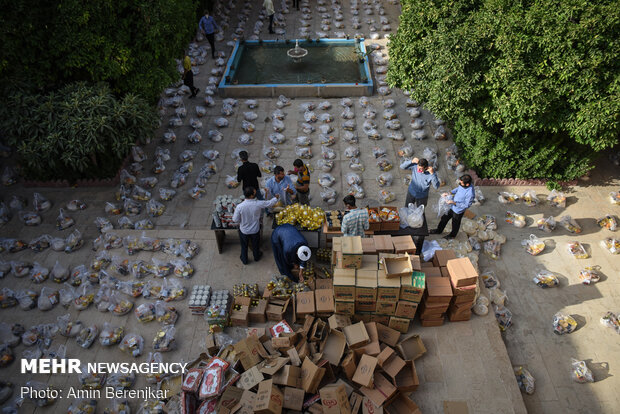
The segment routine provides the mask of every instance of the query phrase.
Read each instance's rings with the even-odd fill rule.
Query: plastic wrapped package
[[[533,280],[538,286],[542,288],[546,288],[555,287],[559,285],[559,280],[557,276],[553,273],[545,269],[540,270],[536,271]]]
[[[448,193],[444,193],[440,196],[436,209],[437,213],[437,217],[441,217],[449,212],[451,208],[451,204],[449,204],[449,201],[452,201],[453,197],[452,194]]]
[[[521,200],[526,205],[531,207],[536,206],[539,202],[539,200],[534,190],[527,190],[522,194],[520,198]]]
[[[154,320],[156,316],[155,313],[155,306],[151,303],[147,302],[138,306],[134,309],[134,313],[139,322],[146,323]]]
[[[612,205],[620,205],[620,190],[616,191],[614,191],[609,193],[609,200]]]
[[[601,241],[601,246],[610,253],[613,254],[619,254],[620,252],[620,239],[614,238],[606,238],[602,240]]]
[[[187,174],[186,173],[182,173],[178,171],[175,171],[172,176],[170,183],[170,187],[174,189],[178,188],[182,186],[186,183],[187,178]]]
[[[348,131],[344,131],[342,135],[343,140],[351,144],[355,144],[359,142],[359,138],[354,132]]]
[[[608,327],[612,329],[617,333],[620,334],[620,315],[617,313],[610,311],[608,311],[601,317],[600,321],[602,325]]]
[[[80,285],[76,290],[76,294],[75,298],[73,302],[74,308],[81,311],[86,309],[93,303],[95,295],[95,289],[90,282],[85,282]]]
[[[8,166],[4,168],[1,178],[1,181],[4,186],[10,186],[16,183],[18,179],[18,175],[14,168]]]
[[[94,343],[97,338],[99,334],[99,330],[96,325],[91,325],[91,326],[83,328],[76,337],[76,341],[79,346],[83,348],[88,349]]]
[[[500,257],[501,253],[501,245],[502,244],[497,241],[493,240],[489,240],[489,241],[484,242],[483,248],[484,252],[494,259],[498,259]]]
[[[11,263],[6,261],[0,261],[0,279],[2,279],[7,276],[11,271]]]
[[[119,229],[133,229],[135,228],[135,224],[129,218],[125,216],[124,216],[118,219],[118,225]]]
[[[162,141],[167,144],[173,143],[176,142],[176,135],[173,130],[168,129],[163,135],[163,137]],[[177,126],[175,125],[169,125],[172,126]],[[182,120],[181,123],[182,125]]]
[[[485,296],[479,296],[474,304],[472,308],[472,310],[476,315],[483,316],[487,315],[489,311],[490,302],[489,301]]]
[[[30,272],[29,276],[32,282],[37,284],[42,283],[48,278],[50,271],[35,261],[34,264]]]
[[[497,228],[497,224],[496,219],[494,216],[488,215],[482,215],[477,218],[476,222],[477,222],[480,229],[491,230],[496,230]]]
[[[298,157],[304,159],[309,159],[313,156],[311,148],[307,147],[295,147],[295,152]]]
[[[537,221],[537,225],[538,229],[548,233],[550,233],[554,230],[556,225],[555,220],[552,215],[547,218],[542,218]]]
[[[74,225],[75,223],[74,219],[70,217],[65,214],[64,209],[60,208],[59,210],[59,214],[57,218],[56,225],[57,230],[64,230]]]
[[[176,345],[175,340],[175,336],[176,330],[173,325],[165,325],[157,331],[153,340],[153,348],[155,351],[166,352],[170,351],[174,349]]]
[[[156,217],[161,216],[164,212],[166,208],[165,205],[160,202],[155,200],[156,199],[150,199],[146,204],[147,213],[152,217]]]
[[[391,131],[387,133],[387,137],[392,140],[395,141],[404,141],[405,139],[405,137],[402,132],[398,131]]]
[[[341,106],[345,107],[349,107],[353,106],[353,100],[350,98],[342,98],[339,103]]]
[[[111,325],[107,322],[105,322],[101,331],[99,335],[99,343],[103,346],[110,346],[115,345],[119,343],[123,337],[124,330],[122,326],[115,327]]]
[[[502,305],[494,305],[494,313],[501,331],[506,331],[512,324],[512,312],[507,308]]]
[[[174,325],[178,319],[179,314],[175,307],[171,306],[160,300],[155,302],[155,308],[156,320],[161,323],[165,325]]]
[[[305,122],[301,124],[302,132],[305,134],[310,134],[314,132],[315,131],[315,127],[308,123]]]
[[[411,133],[411,138],[420,141],[425,139],[426,137],[427,139],[427,134],[425,130],[413,130]]]
[[[271,116],[272,120],[278,120],[283,121],[286,117],[287,114],[280,109],[277,109],[273,111]]]
[[[11,272],[14,277],[19,278],[25,277],[25,276],[29,274],[33,266],[32,264],[26,262],[20,261],[12,261],[10,262],[11,268]]]
[[[505,217],[505,221],[508,223],[513,224],[516,228],[521,228],[525,227],[526,223],[526,219],[525,216],[511,211],[507,211]]]
[[[579,274],[579,278],[582,284],[589,285],[597,282],[601,279],[598,271],[600,267],[596,266],[589,266],[581,270]]]
[[[285,135],[275,132],[270,134],[269,134],[268,138],[271,144],[277,145],[280,144],[284,143],[286,139]]]
[[[374,146],[372,149],[373,156],[376,158],[385,157],[387,153],[386,149],[382,147],[378,146]]]
[[[471,236],[476,235],[479,229],[478,224],[477,222],[466,218],[463,218],[461,222],[461,230],[463,230],[467,235]]]
[[[9,222],[12,216],[9,210],[9,209],[4,202],[0,202],[0,226],[4,225]]]
[[[525,247],[526,252],[531,255],[535,256],[543,252],[545,248],[545,242],[537,238],[534,234],[531,234],[529,238],[522,240],[521,244]]]
[[[301,147],[308,147],[312,145],[312,139],[307,136],[298,136],[296,139],[296,145],[300,146]]]
[[[143,350],[144,344],[144,339],[139,334],[135,333],[130,333],[125,335],[119,345],[119,349],[130,354],[135,357],[141,356]]]
[[[355,115],[354,111],[349,108],[346,108],[341,114],[341,118],[349,120],[350,119],[354,119],[355,117]]]
[[[65,253],[70,253],[80,249],[84,243],[81,233],[76,229],[68,236],[66,240]]]
[[[394,193],[390,191],[386,190],[380,190],[378,196],[379,201],[382,203],[388,203],[395,200],[396,197]]]
[[[179,155],[178,160],[183,163],[189,161],[193,160],[195,157],[197,152],[193,150],[183,150]]]
[[[324,134],[320,134],[319,136],[319,140],[321,145],[330,146],[336,143],[336,138],[332,135]]]
[[[153,188],[158,183],[158,179],[155,177],[151,176],[149,177],[143,177],[138,180],[140,185],[149,188]]]
[[[376,110],[374,107],[370,106],[363,111],[363,117],[366,119],[371,120],[376,118]]]
[[[303,115],[305,122],[313,123],[317,121],[318,119],[316,115],[313,111],[305,111]]]
[[[318,108],[322,110],[329,110],[331,107],[332,106],[330,102],[328,101],[323,101],[318,104]]]
[[[478,251],[480,251],[482,248],[481,241],[478,237],[474,236],[472,236],[468,238],[468,241],[473,250]]]
[[[320,193],[320,195],[323,201],[330,205],[334,204],[336,201],[337,194],[336,190],[335,190],[331,188],[323,188]]]
[[[253,123],[246,120],[242,120],[241,127],[244,132],[249,133],[254,132],[256,129],[255,125]],[[278,132],[280,131],[275,131]]]
[[[78,335],[83,328],[82,322],[78,321],[72,321],[70,314],[66,314],[58,317],[57,320],[58,333],[65,337],[74,337]]]
[[[360,199],[365,197],[365,193],[363,189],[360,185],[353,185],[348,188],[347,193],[349,195],[353,195],[356,199]]]
[[[386,121],[385,126],[386,128],[390,130],[395,131],[399,130],[401,128],[401,124],[399,120],[397,119],[392,119],[394,120]]]
[[[608,215],[602,217],[597,220],[597,224],[602,228],[606,228],[611,231],[615,231],[617,228],[617,222],[614,216],[608,214]]]
[[[45,197],[36,191],[33,196],[33,207],[35,211],[40,213],[49,210],[51,207],[51,202]]]
[[[277,119],[273,119],[272,123],[272,127],[274,131],[280,133],[284,131],[285,127],[284,123],[281,120]]]
[[[7,287],[5,287],[0,290],[0,308],[8,308],[16,306],[18,303],[17,298],[16,300],[15,292],[11,289]]]
[[[67,414],[92,414],[96,412],[97,403],[97,399],[80,398],[76,398],[78,399],[73,399],[67,410]],[[83,375],[89,376],[100,377],[102,376],[105,381],[105,375],[91,374],[85,371],[86,367],[83,367],[83,374],[80,374],[80,381]],[[91,380],[85,383],[92,385],[96,380]],[[83,388],[88,388],[83,383],[82,385]]]
[[[40,224],[42,220],[40,215],[35,212],[31,211],[26,212],[22,211],[19,211],[18,216],[21,221],[27,226],[35,226]]]
[[[437,140],[444,140],[447,138],[446,131],[445,127],[443,125],[439,125],[435,131],[433,135],[433,137]]]
[[[51,246],[51,236],[45,234],[36,238],[31,241],[26,245],[24,241],[13,239],[6,239],[2,246],[3,247],[10,252],[13,253],[24,250],[26,246],[36,253],[41,252],[45,250]]]
[[[393,164],[386,158],[388,157],[381,157],[376,160],[377,167],[378,167],[380,171],[388,171],[392,169],[393,168]]]
[[[579,259],[586,259],[590,256],[589,255],[585,248],[580,242],[576,241],[572,241],[567,243],[567,248],[572,257]]]
[[[174,275],[178,277],[185,278],[189,278],[194,274],[194,269],[190,262],[183,259],[175,259],[170,262],[174,267]]]
[[[529,371],[522,366],[513,367],[516,379],[520,389],[528,395],[532,395],[535,391],[535,380]]]
[[[416,207],[411,202],[407,208],[408,212],[406,218],[407,223],[409,227],[414,228],[419,228],[423,226],[424,222],[424,204]]]
[[[553,320],[553,329],[555,333],[559,335],[568,334],[572,333],[577,327],[577,322],[572,316],[568,315],[559,312],[554,315]]]
[[[571,379],[578,383],[594,383],[594,378],[592,372],[587,366],[585,361],[581,361],[573,358],[571,358]]]
[[[337,180],[329,173],[321,173],[319,176],[318,181],[319,185],[324,188],[329,187]]]
[[[507,204],[518,203],[520,200],[519,196],[513,193],[505,192],[502,192],[498,193],[498,201],[503,204]]]
[[[563,192],[560,192],[556,190],[552,190],[548,196],[547,195],[547,200],[552,207],[556,207],[563,208],[566,206],[566,197]]]

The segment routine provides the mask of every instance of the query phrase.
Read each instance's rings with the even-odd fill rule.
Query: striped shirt
[[[299,170],[298,174],[297,185],[299,186],[303,186],[310,183],[310,175],[308,167],[304,163],[304,166]],[[303,193],[305,193],[309,192],[309,187],[308,190]]]
[[[341,225],[341,229],[344,236],[364,236],[364,231],[369,229],[369,215],[367,209],[363,208],[357,208],[349,211],[348,213],[344,215]]]

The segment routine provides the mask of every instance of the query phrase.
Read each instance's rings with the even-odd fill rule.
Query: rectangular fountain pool
[[[299,47],[307,50],[308,54],[296,62],[286,54],[288,50],[295,48],[295,40],[237,41],[219,86],[219,94],[225,97],[273,97],[283,94],[288,97],[332,97],[372,95],[373,86],[368,59],[363,40],[326,39],[300,40]]]

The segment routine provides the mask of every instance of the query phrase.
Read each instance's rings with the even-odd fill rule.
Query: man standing
[[[183,70],[184,68],[183,79],[184,85],[188,86],[191,90],[191,94],[190,98],[195,97],[199,90],[194,85],[192,66],[190,57],[185,52],[183,62]]]
[[[285,275],[294,282],[304,282],[303,270],[311,256],[311,251],[303,235],[293,226],[289,224],[284,224],[279,226],[272,232],[271,241],[275,260],[281,275]]]
[[[433,168],[428,166],[428,162],[425,158],[419,159],[417,157],[410,160],[404,161],[400,166],[401,169],[411,169],[412,171],[411,180],[405,202],[405,208],[412,202],[417,207],[424,204],[425,208],[428,201],[428,194],[431,184],[435,189],[439,188],[439,180]]]
[[[242,189],[245,189],[247,187],[252,187],[256,189],[256,196],[258,200],[263,200],[263,197],[259,187],[258,178],[262,176],[261,172],[257,164],[248,161],[249,154],[245,151],[239,151],[239,157],[243,164],[238,168],[237,173],[237,182],[242,183]]]
[[[356,208],[356,199],[351,195],[347,195],[343,200],[345,207],[348,211],[344,216],[341,223],[341,229],[344,236],[364,236],[364,231],[369,229],[369,217],[368,210],[364,208]]]
[[[204,16],[200,19],[199,24],[199,28],[204,35],[207,39],[211,47],[212,53],[212,58],[215,59],[215,48],[214,44],[215,38],[215,32],[219,30],[219,28],[214,19],[210,14],[208,10],[205,10]]]
[[[442,216],[438,225],[437,229],[432,229],[428,232],[431,234],[441,234],[450,219],[452,219],[452,229],[450,233],[443,238],[447,239],[451,239],[456,237],[460,228],[461,219],[466,209],[470,207],[474,201],[475,197],[475,192],[474,188],[471,184],[472,179],[470,175],[466,174],[459,178],[459,186],[451,191],[454,196],[452,200],[448,201],[448,204],[452,204],[451,209],[447,213]],[[442,195],[447,196],[448,192]]]
[[[285,175],[283,167],[277,165],[274,169],[274,176],[269,179],[266,183],[266,189],[268,194],[273,197],[276,195],[279,195],[279,199],[284,205],[288,205],[292,204],[291,198],[296,192],[293,186],[292,180],[287,176]]]
[[[260,224],[262,213],[262,209],[271,207],[275,205],[279,196],[277,195],[270,200],[266,201],[256,200],[256,188],[249,186],[244,188],[244,192],[245,200],[237,206],[233,215],[233,222],[240,224],[239,229],[239,234],[241,246],[241,254],[240,259],[244,265],[248,265],[248,242],[252,243],[253,256],[255,261],[259,261],[263,254],[260,250]]]
[[[273,29],[273,23],[275,12],[275,11],[272,0],[264,0],[263,6],[265,9],[266,13],[269,18],[269,31],[270,35],[275,33]]]
[[[294,167],[294,170],[289,170],[288,174],[297,174],[298,178],[295,184],[295,188],[297,195],[297,201],[301,204],[305,205],[309,205],[309,191],[310,177],[309,168],[305,165],[301,159],[295,159],[293,163]]]

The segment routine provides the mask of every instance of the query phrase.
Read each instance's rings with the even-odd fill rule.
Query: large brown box
[[[362,245],[363,254],[366,255],[376,255],[377,253],[376,247],[374,241],[374,239],[370,237],[366,237],[361,239]]]
[[[296,294],[296,310],[297,318],[303,319],[307,315],[315,315],[315,301],[314,292],[309,291],[307,292],[300,292]]]
[[[363,312],[376,312],[376,301],[355,301],[355,309],[356,313]]]
[[[377,271],[378,269],[379,263],[379,259],[377,254],[372,254],[367,255],[365,254],[362,259],[362,265],[361,270],[372,270]]]
[[[447,261],[452,259],[456,259],[455,251],[451,250],[436,250],[432,260],[433,265],[436,267],[443,267],[447,266]]]
[[[376,306],[376,312],[381,315],[384,315],[391,316],[395,315],[396,311],[397,302],[395,301],[377,301]]]
[[[277,387],[273,385],[273,380],[265,380],[259,384],[257,394],[254,403],[254,412],[257,414],[280,414],[282,411],[284,397]]]
[[[361,263],[363,252],[361,237],[359,236],[346,236],[341,238],[342,240],[342,268],[355,268],[357,269],[361,267]]]
[[[410,235],[406,235],[402,236],[392,236],[392,240],[395,249],[395,253],[399,254],[406,253],[413,255],[416,253],[416,247],[412,238]]]
[[[413,271],[411,262],[410,257],[407,253],[393,257],[384,257],[380,259],[381,266],[385,272],[386,278],[399,278],[404,276],[408,276],[412,275]]]
[[[449,304],[453,296],[452,291],[452,287],[449,279],[440,277],[426,277],[426,302],[433,303],[431,302],[440,303],[447,303]]]
[[[377,358],[376,358],[366,354],[362,355],[359,363],[358,363],[356,371],[353,377],[353,381],[361,386],[368,387],[372,387],[373,383],[373,375],[375,368],[377,364]]]
[[[348,400],[345,386],[341,384],[339,385],[331,385],[321,388],[320,393],[323,414],[351,414],[351,407]]]
[[[398,231],[400,228],[400,219],[391,221],[387,221],[382,218],[381,227],[381,231]],[[378,211],[382,211],[383,209],[387,209],[391,210],[397,214],[398,214],[398,210],[396,207],[390,206],[380,206]]]
[[[303,389],[296,388],[290,387],[285,387],[284,392],[284,401],[283,408],[292,410],[301,411],[303,407],[305,393]]]
[[[391,239],[391,236],[387,235],[374,235],[373,238],[375,246],[377,253],[394,253],[394,246]]]
[[[468,257],[455,259],[448,260],[446,267],[448,269],[452,283],[456,287],[461,287],[475,284],[477,280],[478,274]]]
[[[378,290],[377,301],[397,301],[400,297],[400,278],[394,278],[390,279],[386,277],[384,269],[378,269]]]
[[[417,310],[418,304],[414,302],[402,301],[398,301],[396,309],[395,316],[410,319],[414,319]]]
[[[262,323],[266,322],[266,310],[268,302],[266,299],[257,299],[256,305],[250,306],[248,314],[250,322],[258,323]]]
[[[338,268],[334,270],[333,280],[334,292],[335,300],[354,300],[355,296],[356,273],[355,269],[338,269]]]
[[[427,278],[428,277],[442,277],[441,270],[439,267],[423,267],[422,270],[422,272],[424,272]]]
[[[410,320],[406,318],[397,317],[395,316],[391,316],[389,322],[389,327],[397,330],[402,333],[407,333],[409,328],[410,322]]]
[[[329,315],[335,312],[335,306],[333,293],[332,289],[318,289],[314,291],[315,299],[315,303],[316,311],[319,316]]]
[[[352,300],[336,300],[335,303],[335,312],[342,315],[353,316],[355,313],[355,302]]]
[[[377,270],[370,270],[358,269],[356,273],[356,290],[355,301],[376,301],[377,295]]]

